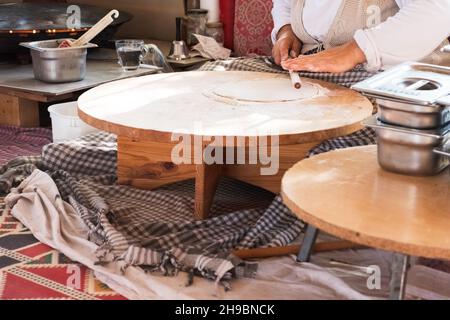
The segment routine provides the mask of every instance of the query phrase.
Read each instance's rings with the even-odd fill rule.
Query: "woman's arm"
[[[277,35],[281,28],[286,25],[291,24],[291,0],[273,0],[273,4],[272,15],[274,23],[274,28],[272,32],[272,40],[275,44],[277,40]]]
[[[300,54],[301,48],[301,43],[292,30],[291,25],[291,17],[290,13],[291,9],[291,0],[273,0],[273,7],[272,14],[274,22],[274,28],[272,32],[272,40],[274,44],[272,55],[276,63],[279,64],[293,56],[296,57]]]
[[[409,60],[420,60],[433,52],[450,33],[450,0],[408,0],[397,14],[376,27],[364,30],[360,30],[355,33],[355,40],[345,45],[324,51],[318,54],[286,61],[282,64],[285,69],[301,71],[326,72],[344,72],[350,70],[360,63],[366,63],[367,69],[374,71],[378,70],[387,65],[394,65]]]
[[[359,47],[363,50],[367,60],[367,68],[370,70],[378,70],[384,66],[394,65],[409,60],[417,61],[423,59],[434,51],[442,42],[446,38],[450,35],[450,0],[411,0],[405,2],[401,9],[397,14],[378,26],[370,29],[357,31],[354,38]]]

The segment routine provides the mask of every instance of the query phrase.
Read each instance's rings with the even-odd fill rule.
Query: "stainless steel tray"
[[[382,121],[389,124],[401,126],[414,129],[433,129],[443,127],[450,123],[450,106],[432,105],[425,106],[423,105],[417,105],[393,99],[394,98],[384,99],[378,98],[377,101],[379,108],[379,113],[378,118]]]
[[[352,86],[353,89],[362,93],[380,98],[394,98],[401,101],[423,105],[430,105],[440,103],[440,99],[450,95],[450,68],[434,65],[412,62],[408,62],[397,66],[359,83]],[[448,97],[447,99],[443,99],[443,103],[450,102]]]
[[[388,171],[407,175],[422,176],[427,176],[436,175],[447,167],[450,163],[450,159],[434,152],[436,148],[448,145],[450,138],[449,127],[439,130],[416,130],[403,128],[384,124],[379,121],[375,116],[365,121],[366,126],[374,128],[377,134],[378,146],[378,161],[381,167]]]

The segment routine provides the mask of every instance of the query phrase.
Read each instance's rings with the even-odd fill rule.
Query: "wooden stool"
[[[377,161],[377,146],[367,146],[334,151],[316,156],[300,162],[287,172],[282,181],[282,196],[285,203],[301,219],[314,227],[308,230],[309,238],[302,250],[306,253],[310,248],[316,234],[317,228],[340,238],[372,247],[395,252],[407,257],[395,255],[391,285],[391,298],[396,299],[404,297],[406,278],[409,262],[408,256],[418,256],[430,258],[450,260],[450,208],[447,203],[450,196],[450,176],[448,170],[435,177],[414,177],[399,175],[387,172],[380,168]]]

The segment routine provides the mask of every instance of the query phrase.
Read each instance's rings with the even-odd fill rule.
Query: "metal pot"
[[[397,125],[414,129],[433,129],[440,128],[446,125],[450,122],[450,106],[443,106],[435,104],[429,105],[423,105],[413,104],[398,100],[385,98],[383,99],[378,98],[377,101],[379,108],[379,120],[389,124]]]
[[[42,81],[52,83],[59,83],[79,81],[84,79],[86,71],[86,63],[87,49],[97,47],[97,45],[90,43],[80,47],[68,48],[57,48],[63,39],[51,40],[22,43],[20,44],[23,46],[31,49],[31,53],[33,64],[33,70],[35,78]]]
[[[404,128],[388,125],[378,121],[376,117],[372,117],[363,124],[369,127],[374,128],[377,134],[378,144],[378,160],[381,167],[388,171],[407,175],[422,176],[429,176],[438,174],[450,164],[450,159],[435,152],[434,149],[443,146],[446,148],[450,139],[449,126],[444,129],[438,130],[417,130]]]

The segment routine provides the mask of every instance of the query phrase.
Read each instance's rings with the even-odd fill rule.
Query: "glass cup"
[[[119,40],[115,42],[117,54],[118,55],[119,63],[125,71],[129,71],[138,69],[144,56],[148,53],[148,49],[145,45],[144,40]]]

